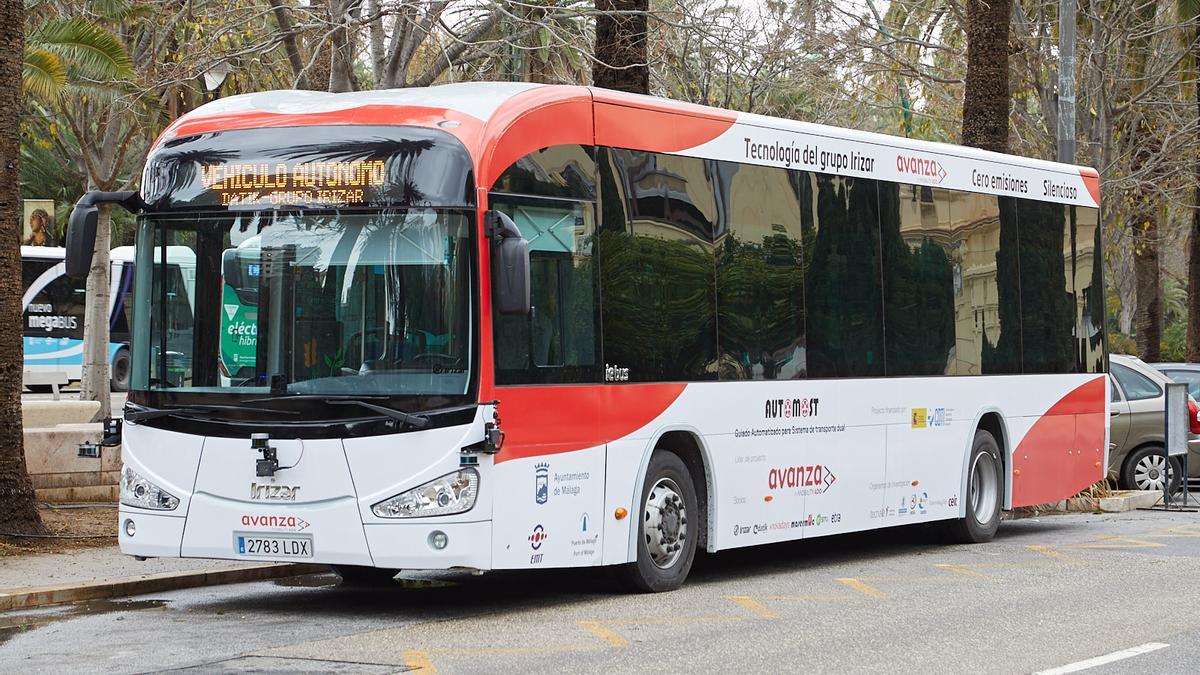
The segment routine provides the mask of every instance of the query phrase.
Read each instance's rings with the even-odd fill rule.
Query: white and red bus
[[[1098,175],[1090,169],[581,87],[478,83],[361,93],[269,92],[216,100],[173,122],[149,154],[140,193],[92,193],[82,199],[70,238],[85,251],[92,204],[115,200],[139,211],[131,383],[124,429],[119,546],[129,555],[321,562],[349,577],[416,569],[498,569],[621,566],[634,588],[668,590],[684,581],[698,547],[708,551],[939,520],[961,541],[986,541],[996,532],[1002,510],[1064,498],[1104,477],[1107,453],[1104,300],[1099,251]],[[164,303],[155,249],[191,247],[197,265],[191,334],[167,334],[178,307]],[[241,350],[235,374],[220,355]]]

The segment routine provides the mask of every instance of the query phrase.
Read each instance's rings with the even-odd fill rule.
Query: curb
[[[1145,491],[1123,490],[1104,498],[1078,497],[1064,500],[1046,505],[1051,511],[1064,512],[1093,512],[1120,513],[1153,506],[1161,501],[1163,496],[1160,491]]]
[[[0,612],[88,600],[111,598],[181,589],[282,578],[327,571],[328,566],[315,564],[272,563],[232,569],[205,571],[171,572],[80,583],[13,589],[9,592],[0,592]]]

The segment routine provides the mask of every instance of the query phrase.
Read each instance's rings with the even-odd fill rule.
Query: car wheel
[[[110,387],[112,392],[124,392],[128,390],[130,373],[130,359],[128,349],[122,348],[116,354],[111,365],[111,370]]]
[[[1003,465],[999,445],[991,433],[984,430],[978,430],[975,435],[968,465],[967,493],[965,500],[965,517],[948,522],[948,533],[953,540],[959,543],[978,543],[990,541],[998,530],[1001,517],[1003,490],[1002,469]]]
[[[621,567],[621,576],[626,586],[641,592],[660,592],[674,590],[683,584],[693,563],[698,536],[695,524],[699,522],[695,488],[688,468],[678,455],[666,450],[657,450],[652,456],[643,486],[638,527],[637,560]]]
[[[366,566],[344,565],[332,565],[332,569],[341,579],[343,586],[386,586],[394,582],[399,570]]]
[[[1164,488],[1164,478],[1168,473],[1170,477],[1170,491],[1173,493],[1179,489],[1181,470],[1177,457],[1165,458],[1163,447],[1149,446],[1140,449],[1131,454],[1126,461],[1122,481],[1128,489],[1156,491],[1161,492]]]

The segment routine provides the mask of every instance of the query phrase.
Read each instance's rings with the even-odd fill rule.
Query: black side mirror
[[[524,239],[516,225],[507,215],[491,209],[486,215],[486,232],[493,242],[491,246],[492,286],[492,303],[501,315],[528,315],[531,310],[530,281],[530,258],[528,241]]]
[[[89,191],[79,199],[69,219],[66,234],[65,271],[67,276],[75,278],[86,277],[89,273],[94,253],[98,220],[98,203],[117,203],[133,213],[148,207],[137,192],[131,191],[108,192],[98,191]]]
[[[73,278],[87,277],[90,270],[95,247],[98,218],[98,208],[92,204],[82,205],[82,198],[70,215],[66,235],[65,270],[66,275]]]

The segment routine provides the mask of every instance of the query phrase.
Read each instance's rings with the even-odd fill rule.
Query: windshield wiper
[[[156,419],[169,416],[182,415],[193,415],[210,413],[220,411],[235,411],[244,412],[251,409],[240,405],[223,405],[209,404],[193,406],[183,406],[164,408],[155,408],[126,404],[124,415],[125,420],[135,422]],[[293,411],[279,410],[272,409],[269,411],[281,414],[292,415],[299,414]]]
[[[316,401],[331,405],[355,405],[372,411],[379,415],[411,426],[416,429],[424,429],[429,425],[430,421],[426,415],[410,413],[357,398],[341,398],[319,395],[292,394],[267,397],[243,401],[248,404],[292,400]]]

